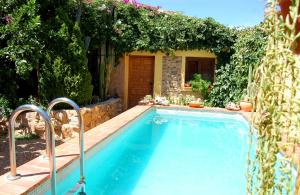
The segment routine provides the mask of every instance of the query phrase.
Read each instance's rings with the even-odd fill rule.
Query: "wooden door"
[[[128,92],[128,108],[130,108],[138,104],[139,101],[146,95],[153,95],[154,72],[154,63],[155,59],[154,57],[142,56],[130,56],[129,59],[129,71]]]

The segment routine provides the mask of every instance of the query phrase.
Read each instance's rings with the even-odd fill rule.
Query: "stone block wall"
[[[176,96],[180,93],[181,89],[181,81],[182,83],[181,73],[182,57],[180,56],[178,57],[177,55],[176,57],[172,56],[164,56],[163,58],[162,77],[162,96],[174,95]]]
[[[84,130],[87,131],[108,120],[121,113],[122,111],[122,104],[120,98],[112,99],[97,104],[86,106],[88,107],[82,107],[80,111],[83,118],[84,124]],[[79,131],[77,112],[74,110],[58,110],[51,113],[52,120],[56,134],[56,137],[65,139],[66,138],[72,137],[75,135],[74,133]],[[28,112],[23,114],[18,117],[17,126],[16,124],[17,129],[24,131],[32,132],[37,134],[44,139],[45,135],[45,123],[36,112]]]
[[[201,98],[201,94],[198,92],[194,92],[190,89],[191,90],[182,90],[181,93],[183,96],[192,95],[190,96],[195,96],[197,98]]]

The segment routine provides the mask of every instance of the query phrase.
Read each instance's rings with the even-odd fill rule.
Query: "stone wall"
[[[121,113],[122,111],[122,105],[121,101],[118,97],[117,99],[112,99],[96,104],[81,108],[81,112],[84,122],[84,130],[87,131],[108,120]],[[63,139],[75,136],[74,133],[79,131],[78,122],[77,112],[74,110],[60,110],[58,111],[53,111],[51,114],[54,127],[56,133],[56,137],[63,138]],[[23,131],[32,132],[37,134],[41,137],[45,137],[45,123],[36,112],[29,112],[20,115],[19,120],[16,125],[19,129]]]
[[[181,89],[181,81],[182,83],[181,72],[182,58],[181,56],[177,57],[169,56],[164,56],[163,59],[162,78],[162,96],[174,95],[176,96],[180,93]]]
[[[195,96],[197,98],[201,98],[201,94],[199,92],[195,92],[190,89],[191,90],[182,90],[181,93],[183,96],[192,95],[190,96]]]

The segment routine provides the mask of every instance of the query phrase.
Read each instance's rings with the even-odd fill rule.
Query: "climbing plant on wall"
[[[218,23],[211,18],[202,19],[185,16],[178,13],[164,12],[160,11],[157,7],[146,6],[141,4],[136,3],[132,4],[119,2],[98,0],[84,5],[82,20],[82,29],[85,35],[91,36],[91,47],[92,53],[98,55],[98,63],[90,65],[90,69],[95,70],[94,74],[101,79],[94,79],[93,82],[96,87],[94,90],[94,95],[98,95],[102,99],[106,97],[109,79],[109,71],[114,61],[107,59],[113,56],[118,60],[120,56],[127,52],[138,50],[154,52],[161,51],[171,55],[176,50],[204,49],[214,53],[218,56],[218,67],[222,66],[228,61],[234,50],[233,46],[236,37],[237,31]],[[110,55],[111,51],[106,52],[107,55],[103,55],[103,45],[113,50],[116,55]],[[92,67],[97,66],[97,68]]]
[[[215,106],[224,107],[229,102],[238,102],[241,100],[242,96],[246,94],[248,79],[249,67],[256,68],[260,63],[261,59],[265,53],[266,39],[266,34],[264,31],[263,24],[262,24],[255,27],[251,27],[243,29],[238,33],[238,37],[236,42],[234,45],[235,52],[231,57],[230,62],[224,66],[217,69],[216,74],[216,80],[213,86],[213,90],[210,94],[209,99],[210,103]]]
[[[217,75],[212,92],[209,98],[212,105],[217,106],[223,106],[230,101],[238,101],[244,93],[247,86],[248,66],[257,66],[264,52],[265,44],[265,34],[261,26],[239,30],[229,28],[217,22],[210,18],[202,19],[190,17],[175,13],[163,12],[156,8],[147,8],[130,4],[121,3],[117,4],[110,1],[97,1],[92,4],[88,4],[85,9],[84,20],[83,25],[87,25],[86,31],[92,38],[93,47],[99,47],[100,43],[104,43],[108,40],[115,49],[117,55],[116,59],[122,54],[136,50],[144,50],[152,52],[162,51],[171,55],[173,51],[178,50],[203,49],[214,53],[218,56]],[[109,21],[109,15],[114,12],[114,20],[111,25],[105,25],[108,23],[99,21]]]
[[[293,0],[290,9],[289,16],[284,20],[282,16],[278,13],[278,0],[269,0],[266,11],[267,15],[266,26],[268,37],[266,52],[260,65],[255,72],[254,81],[258,89],[254,101],[255,112],[252,118],[252,127],[250,133],[250,142],[251,146],[249,152],[247,183],[247,194],[297,194],[298,189],[295,189],[295,176],[292,175],[292,167],[297,166],[297,175],[299,175],[299,159],[297,160],[296,150],[300,142],[300,82],[300,63],[299,56],[292,52],[295,45],[295,40],[300,37],[300,33],[296,33],[296,22],[299,15],[299,0]]]
[[[216,54],[219,58],[220,64],[225,63],[228,57],[232,54],[233,50],[232,47],[235,41],[236,36],[236,32],[232,29],[220,24],[211,18],[201,19],[190,17],[179,14],[170,14],[160,13],[155,10],[135,9],[127,5],[123,5],[117,7],[117,19],[116,23],[117,29],[121,29],[122,32],[115,36],[115,44],[117,48],[122,48],[128,51],[136,50],[159,51],[172,54],[173,50],[181,50],[202,49],[210,51]],[[133,36],[136,39],[132,39]]]
[[[97,47],[100,43],[109,40],[119,56],[126,52],[130,52],[136,50],[142,50],[154,52],[159,51],[172,54],[173,51],[178,50],[205,49],[214,53],[219,57],[219,63],[222,64],[226,62],[234,51],[233,45],[236,40],[237,31],[221,24],[210,18],[202,19],[186,16],[179,13],[175,13],[163,12],[158,9],[141,6],[119,2],[98,0],[91,4],[86,4],[84,8],[83,21],[83,31],[92,38],[92,45]],[[114,14],[114,21],[109,20],[110,14]]]

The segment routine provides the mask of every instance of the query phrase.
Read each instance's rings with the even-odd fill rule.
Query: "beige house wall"
[[[111,80],[110,87],[109,91],[112,96],[116,95],[123,100],[124,109],[128,108],[127,107],[128,95],[128,85],[129,63],[129,56],[155,56],[154,73],[154,78],[153,95],[154,97],[157,96],[165,95],[165,92],[163,95],[163,85],[165,86],[167,82],[166,79],[163,79],[163,75],[169,75],[173,73],[164,72],[163,74],[163,70],[166,71],[180,72],[180,78],[175,79],[181,91],[187,91],[184,87],[185,75],[185,66],[187,57],[196,57],[215,58],[216,60],[216,55],[207,51],[203,50],[190,50],[188,51],[175,51],[173,55],[168,55],[164,53],[160,52],[152,53],[150,52],[138,51],[127,53],[122,57],[121,57],[119,61],[119,65],[113,68],[111,75]],[[178,63],[174,67],[174,63]],[[173,68],[170,68],[164,66],[169,66]],[[176,66],[177,70],[173,70]],[[177,84],[173,82],[174,86]],[[176,59],[175,62],[172,58]]]

